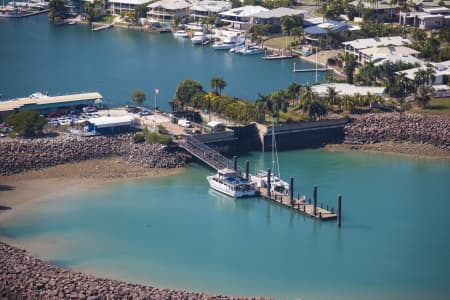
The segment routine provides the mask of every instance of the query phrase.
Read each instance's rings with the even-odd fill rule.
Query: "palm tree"
[[[338,94],[335,89],[334,87],[328,86],[327,89],[327,95],[325,96],[326,102],[327,100],[328,105],[332,106],[334,105],[338,105],[339,103],[339,99]]]
[[[428,104],[430,102],[433,89],[431,86],[427,85],[422,85],[424,86],[419,87],[416,94],[415,95],[415,101],[423,108],[425,108]]]
[[[216,95],[220,95],[222,91],[227,85],[226,81],[223,78],[219,77],[213,77],[210,82],[210,87],[215,91]]]
[[[398,87],[399,85],[401,95],[404,96],[406,96],[407,92],[411,89],[411,85],[409,80],[404,72],[401,72],[397,77]]]
[[[433,65],[429,64],[428,63],[426,70],[426,74],[427,84],[433,83],[435,80],[436,79],[435,74],[435,70]]]
[[[306,85],[302,87],[302,91],[301,89],[300,95],[303,101],[303,103],[307,102],[311,102],[316,99],[316,94],[312,91],[311,86],[307,85]]]
[[[291,99],[294,106],[297,101],[299,96],[300,96],[300,93],[302,86],[303,85],[293,82],[287,87],[286,92],[286,94],[290,101]]]
[[[345,55],[339,54],[338,58],[343,62],[344,67],[344,71],[346,75],[346,82],[352,84],[353,82],[353,73],[357,65],[357,58],[355,55],[348,53],[343,54]]]
[[[415,84],[419,87],[424,86],[427,82],[427,72],[425,69],[421,68],[414,73],[414,78]]]

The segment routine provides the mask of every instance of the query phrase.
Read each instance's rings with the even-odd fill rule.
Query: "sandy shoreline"
[[[151,178],[179,174],[185,170],[181,168],[175,169],[166,169],[150,168],[130,163],[119,157],[111,157],[113,158],[86,160],[81,162],[64,164],[39,170],[31,171],[14,175],[0,177],[0,216],[4,219],[10,210],[17,208],[24,208],[29,205],[34,205],[42,201],[46,201],[75,194],[83,193],[95,188],[120,181],[131,180],[142,178]]]
[[[347,151],[370,152],[389,154],[400,155],[424,159],[441,159],[450,160],[450,152],[444,149],[428,144],[421,144],[406,142],[401,143],[397,142],[386,141],[382,142],[369,144],[329,144],[322,148],[330,152],[337,151]]]

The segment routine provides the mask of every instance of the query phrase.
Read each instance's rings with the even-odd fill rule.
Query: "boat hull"
[[[243,191],[244,190],[237,190],[227,185],[221,183],[215,180],[214,181],[214,176],[208,176],[207,179],[209,183],[211,188],[221,193],[234,198],[251,197],[256,195],[256,190],[252,189]]]

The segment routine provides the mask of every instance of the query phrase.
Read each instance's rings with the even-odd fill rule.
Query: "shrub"
[[[42,133],[43,127],[47,124],[47,120],[44,117],[40,116],[38,112],[30,110],[25,110],[17,113],[13,113],[7,116],[5,120],[8,125],[14,127],[13,132],[26,137],[31,137]]]
[[[145,136],[142,134],[138,133],[134,135],[133,138],[134,143],[136,144],[145,142]]]

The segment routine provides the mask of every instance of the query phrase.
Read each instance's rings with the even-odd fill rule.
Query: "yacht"
[[[228,42],[218,42],[214,43],[211,47],[215,50],[228,50],[235,49],[235,48],[243,45],[241,42],[240,44],[237,42],[230,41]]]
[[[246,46],[242,49],[238,50],[236,50],[236,54],[237,53],[244,55],[252,55],[261,54],[265,52],[264,48],[256,46]]]
[[[175,37],[182,38],[187,38],[189,37],[188,33],[184,30],[179,30],[173,33],[174,38]]]
[[[256,194],[255,184],[242,177],[238,175],[236,171],[232,169],[222,169],[218,170],[216,175],[212,175],[207,177],[209,183],[211,188],[217,191],[234,198],[238,198],[255,196]]]
[[[196,31],[191,39],[193,45],[200,45],[204,43],[204,42],[208,40],[208,37],[203,33],[205,32],[200,31]]]

